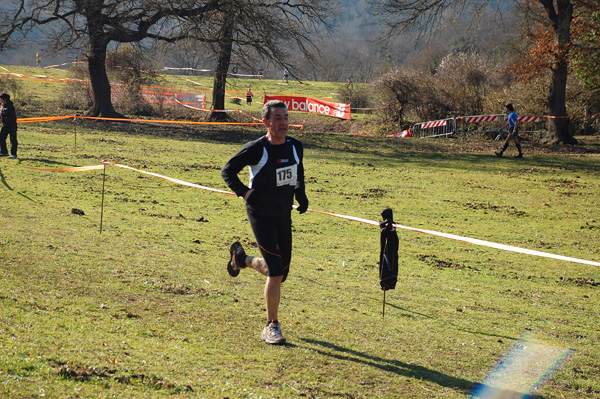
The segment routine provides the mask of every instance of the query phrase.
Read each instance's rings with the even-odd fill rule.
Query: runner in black
[[[281,344],[285,342],[278,319],[278,310],[281,294],[281,284],[287,277],[290,265],[292,248],[291,213],[294,197],[299,204],[297,210],[303,214],[308,208],[308,200],[305,193],[303,158],[303,147],[301,142],[287,135],[289,123],[285,103],[278,101],[268,101],[263,107],[262,120],[267,129],[267,135],[246,144],[222,169],[222,177],[231,189],[240,197],[245,198],[248,217],[261,253],[262,257],[247,256],[239,241],[230,246],[230,260],[226,268],[231,276],[236,277],[242,269],[249,266],[267,277],[264,292],[267,314],[267,324],[260,338],[271,344]],[[238,177],[238,173],[247,165],[250,170],[250,181],[247,187]]]

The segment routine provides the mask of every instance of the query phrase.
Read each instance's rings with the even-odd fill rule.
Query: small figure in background
[[[250,88],[248,88],[248,90],[246,94],[246,98],[247,106],[251,106],[252,102],[253,94]]]

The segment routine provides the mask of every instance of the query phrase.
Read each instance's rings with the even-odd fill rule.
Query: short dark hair
[[[514,112],[514,107],[512,103],[509,103],[505,105],[506,109],[511,110],[509,111]]]
[[[268,120],[271,114],[271,109],[274,108],[282,108],[287,110],[286,104],[282,101],[278,100],[270,100],[263,105],[263,107],[261,115],[263,119],[267,119]]]
[[[10,95],[6,93],[2,93],[1,95],[0,93],[0,99],[10,100]]]

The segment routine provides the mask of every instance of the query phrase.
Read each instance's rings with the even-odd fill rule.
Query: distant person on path
[[[305,191],[303,160],[303,147],[301,142],[287,135],[289,125],[287,108],[282,101],[272,100],[264,104],[262,111],[262,121],[267,129],[266,135],[256,140],[246,143],[238,153],[231,158],[223,168],[221,173],[224,180],[237,196],[244,198],[249,222],[251,226],[262,257],[247,256],[240,242],[234,242],[230,248],[230,259],[227,265],[227,271],[233,278],[239,275],[241,269],[251,267],[266,276],[264,295],[266,304],[267,322],[261,335],[262,340],[270,344],[285,344],[278,318],[278,312],[281,295],[281,285],[287,278],[290,266],[292,250],[292,221],[291,214],[294,196],[299,205],[297,209],[302,215],[308,208],[308,201]],[[247,166],[250,170],[250,181],[248,186],[241,182],[237,174]]]
[[[6,93],[2,93],[0,96],[0,102],[1,106],[0,111],[0,116],[2,123],[2,127],[0,131],[0,156],[9,156],[6,141],[10,135],[11,150],[10,154],[13,159],[17,159],[17,148],[18,144],[17,139],[17,115],[13,103],[10,99],[10,95]]]
[[[261,81],[263,78],[264,71],[262,67],[259,70],[259,77]]]
[[[288,82],[289,71],[286,67],[284,70],[283,78],[283,82],[284,80],[287,84]]]
[[[247,106],[251,106],[253,97],[253,94],[250,88],[248,88],[248,90],[246,94],[246,98]]]
[[[509,113],[506,121],[500,129],[501,130],[508,126],[509,126],[509,131],[508,136],[505,141],[503,148],[498,152],[494,152],[498,157],[502,157],[505,150],[508,148],[510,140],[514,141],[519,153],[515,158],[522,158],[523,156],[522,149],[519,141],[518,130],[518,116],[514,110],[514,105],[510,103],[505,105],[506,109]]]
[[[38,68],[41,67],[41,63],[42,59],[41,55],[38,54],[40,53],[36,53],[36,64]]]

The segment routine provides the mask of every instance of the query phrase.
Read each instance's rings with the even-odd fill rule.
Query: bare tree
[[[188,38],[176,43],[167,43],[163,46],[160,47],[160,55],[162,62],[166,62],[168,67],[175,67],[184,68],[190,74],[194,74],[194,69],[206,68],[212,65],[213,58],[209,48],[204,45],[199,45],[199,43],[191,38]]]
[[[93,106],[88,113],[92,116],[117,116],[111,101],[111,90],[106,71],[106,59],[107,49],[110,43],[134,43],[146,39],[172,42],[185,38],[193,27],[203,21],[203,17],[222,6],[223,0],[174,0],[168,1],[148,0],[11,0],[13,4],[5,4],[6,13],[0,24],[0,51],[10,48],[18,39],[36,27],[51,27],[50,42],[55,50],[78,48],[85,49],[94,99]]]
[[[270,60],[283,67],[293,69],[289,59],[293,51],[299,53],[306,59],[311,60],[318,51],[314,43],[319,31],[329,28],[325,18],[333,12],[329,0],[292,0],[281,2],[274,2],[262,0],[229,0],[217,12],[213,12],[201,29],[190,33],[198,40],[211,46],[216,58],[216,66],[213,93],[213,111],[224,110],[226,80],[232,57],[241,63],[248,63],[253,59]],[[221,120],[226,116],[221,112],[213,112],[210,119]]]
[[[448,55],[443,59],[438,67],[435,77],[441,87],[444,87],[452,97],[457,113],[464,115],[470,115],[479,114],[483,112],[485,98],[489,91],[489,88],[492,78],[491,68],[488,68],[484,58],[472,52],[470,53],[452,53]]]
[[[381,112],[384,121],[402,125],[406,123],[408,118],[427,120],[446,118],[453,110],[450,101],[450,95],[432,76],[413,70],[399,70],[395,69],[383,75],[373,83],[373,87],[378,93],[381,99]]]

